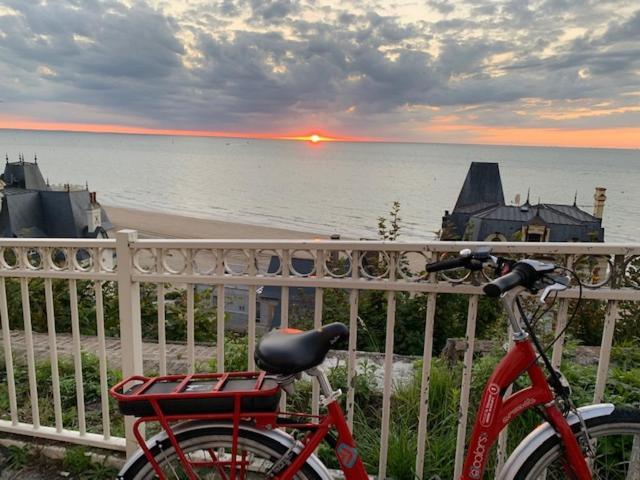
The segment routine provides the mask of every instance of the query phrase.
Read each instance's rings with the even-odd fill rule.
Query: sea
[[[452,210],[471,161],[499,162],[506,203],[524,202],[528,191],[531,202],[572,204],[577,193],[577,205],[592,213],[594,188],[598,186],[607,187],[604,215],[605,239],[611,242],[637,242],[640,234],[640,150],[563,148],[412,143],[391,143],[307,142],[252,139],[0,130],[0,154],[6,153],[10,161],[16,161],[20,153],[27,160],[37,159],[43,174],[53,184],[88,185],[102,204],[203,218],[330,234],[338,234],[351,238],[376,238],[378,218],[387,215],[394,201],[400,202],[401,240],[420,242],[435,239],[445,210]]]

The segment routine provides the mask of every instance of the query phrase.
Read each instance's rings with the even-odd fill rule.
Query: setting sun
[[[316,134],[312,134],[309,138],[312,143],[318,143],[321,139],[321,137],[320,136]]]

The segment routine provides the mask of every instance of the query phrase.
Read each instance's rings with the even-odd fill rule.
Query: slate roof
[[[19,161],[21,162],[8,162],[6,163],[4,172],[1,177],[7,186],[33,190],[44,190],[48,189],[47,185],[41,173],[37,163]]]
[[[9,181],[2,192],[2,205],[0,211],[0,237],[14,237],[93,238],[113,227],[105,211],[101,207],[101,229],[92,232],[88,230],[87,212],[91,207],[90,191],[86,190],[53,190],[48,187],[43,179],[37,164],[26,162],[6,163],[3,178]],[[34,188],[26,188],[21,185],[29,185]]]
[[[571,216],[559,212],[551,208],[544,204],[532,206],[525,210],[518,206],[500,206],[478,214],[473,216],[484,219],[509,221],[527,223],[537,216],[548,224],[573,225],[580,225],[582,222]]]
[[[469,240],[485,240],[489,236],[498,233],[510,240],[526,225],[548,225],[550,229],[549,241],[604,241],[604,231],[600,219],[582,210],[576,205],[544,204],[530,205],[528,201],[522,206],[505,206],[498,164],[490,163],[472,162],[453,212],[445,212],[442,225],[444,240],[465,238]]]
[[[480,204],[491,204],[504,205],[505,203],[498,163],[478,162],[472,162],[457,200],[454,211],[467,206],[474,206]]]

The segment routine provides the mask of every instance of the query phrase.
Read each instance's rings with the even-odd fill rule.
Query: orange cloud
[[[459,141],[467,143],[538,146],[552,146],[598,148],[640,148],[640,128],[631,127],[625,128],[592,128],[580,129],[570,128],[498,127],[468,124],[458,124],[445,121],[445,122],[429,125],[422,130],[436,142],[440,136],[446,137],[441,141]]]

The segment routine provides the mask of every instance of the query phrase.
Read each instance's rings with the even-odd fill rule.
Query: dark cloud
[[[370,2],[323,3],[288,0],[222,0],[175,8],[140,0],[66,0],[43,2],[0,0],[0,73],[5,82],[1,93],[5,108],[14,108],[14,114],[48,105],[70,105],[65,120],[75,112],[80,123],[88,108],[107,118],[130,118],[133,124],[168,128],[248,130],[259,128],[287,129],[311,118],[350,131],[384,130],[386,124],[424,122],[435,115],[482,106],[460,116],[489,123],[533,121],[540,106],[530,107],[530,98],[545,102],[598,102],[604,99],[621,107],[636,103],[640,66],[640,10],[632,11],[623,3],[588,0],[505,0],[415,1],[415,15]],[[62,113],[44,109],[40,115],[48,120],[61,119]],[[631,121],[634,115],[626,111],[616,118]]]

